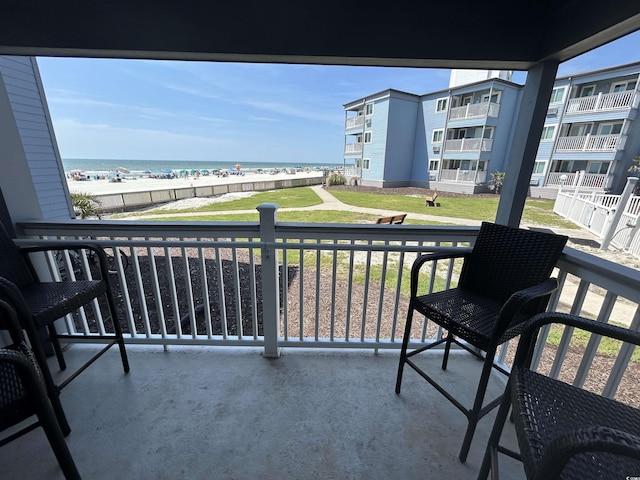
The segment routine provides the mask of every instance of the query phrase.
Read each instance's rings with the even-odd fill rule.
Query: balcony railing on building
[[[363,149],[363,143],[361,142],[355,142],[353,143],[345,144],[345,151],[344,149],[345,154],[357,154],[362,153]]]
[[[627,137],[624,135],[615,134],[613,135],[592,135],[576,136],[560,137],[555,147],[555,151],[560,152],[583,152],[587,151],[598,152],[605,152],[609,151],[613,152],[624,149]]]
[[[568,100],[565,115],[588,113],[592,113],[600,111],[608,111],[620,109],[624,109],[637,108],[639,99],[636,94],[636,90],[618,92],[605,94],[601,93],[600,94],[587,97],[576,98]]]
[[[498,117],[500,109],[500,104],[483,102],[485,103],[468,104],[464,106],[451,108],[449,114],[449,120],[451,121],[476,118],[493,117]]]
[[[347,130],[355,128],[362,128],[364,124],[364,115],[360,115],[358,116],[351,117],[346,119],[345,128]]]
[[[444,145],[444,150],[446,153],[465,152],[487,152],[492,150],[493,139],[477,138],[466,138],[462,139],[447,139]]]
[[[481,184],[486,182],[487,175],[487,171],[471,170],[458,168],[456,169],[442,169],[439,176],[439,181],[445,182],[464,183]]]
[[[553,172],[549,173],[544,186],[596,189],[602,189],[605,187],[607,179],[607,174],[593,174],[582,171],[573,173]]]
[[[280,347],[400,349],[404,317],[408,306],[409,275],[412,262],[422,252],[470,248],[476,236],[478,227],[430,227],[415,225],[278,224],[275,205],[260,205],[260,222],[157,222],[97,221],[35,222],[20,224],[26,235],[54,243],[59,239],[91,240],[103,245],[111,255],[113,278],[125,327],[128,344],[260,346],[267,356],[277,356]],[[614,319],[640,329],[640,276],[639,272],[567,247],[556,267],[560,288],[551,300],[548,308],[582,314],[606,322]],[[111,329],[103,317],[93,311],[101,308],[98,303],[63,321],[66,329],[90,337],[96,332]],[[434,263],[426,276],[429,291],[455,286],[462,265],[458,260]],[[90,275],[91,259],[83,257],[53,256],[47,258],[52,276]],[[623,347],[614,359],[612,371],[603,377],[604,392],[612,397],[621,382],[633,382],[633,378],[625,375],[632,353]],[[439,339],[442,332],[424,319],[413,330],[411,344],[420,345]],[[552,374],[559,375],[574,333],[567,330],[556,343]],[[576,382],[588,375],[597,359],[595,344],[577,364]],[[499,352],[498,361],[508,363],[514,348],[508,345]]]

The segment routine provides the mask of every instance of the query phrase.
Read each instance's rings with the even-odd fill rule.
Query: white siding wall
[[[0,73],[4,84],[24,153],[33,184],[37,195],[42,217],[48,219],[71,218],[69,195],[59,154],[36,62],[34,57],[0,56]],[[0,162],[20,161],[21,160],[4,158]]]

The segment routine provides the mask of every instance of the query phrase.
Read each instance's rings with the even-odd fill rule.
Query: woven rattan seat
[[[0,300],[0,325],[9,331],[14,343],[7,348],[0,348],[0,432],[36,416],[36,421],[20,427],[20,429],[0,439],[0,447],[41,426],[45,432],[56,457],[64,474],[66,479],[81,479],[65,441],[56,415],[49,400],[41,372],[35,357],[24,341],[15,311],[5,302]]]
[[[557,287],[557,281],[549,277],[567,241],[565,236],[515,228],[483,222],[472,250],[452,253],[438,253],[421,255],[413,263],[411,275],[411,295],[397,377],[396,393],[400,393],[404,366],[408,365],[430,383],[467,417],[468,425],[459,456],[461,461],[465,462],[478,421],[500,403],[499,397],[483,405],[485,393],[492,368],[505,372],[493,364],[498,345],[519,335],[525,321],[546,308],[550,295]],[[410,358],[443,343],[445,344],[442,369],[446,370],[451,344],[455,343],[483,360],[484,364],[472,408],[465,407],[414,362]],[[458,285],[453,289],[418,296],[421,269],[427,262],[464,257]],[[414,311],[448,331],[445,337],[408,352]]]
[[[640,333],[571,315],[555,313],[544,313],[532,319],[527,325],[527,331],[521,340],[503,402],[497,416],[478,479],[486,479],[491,467],[493,478],[498,478],[497,451],[521,459],[528,479],[600,480],[620,478],[634,478],[640,474],[640,411],[635,408],[543,375],[531,371],[527,366],[537,332],[541,326],[553,323],[560,323],[608,337],[640,345]],[[502,430],[511,406],[520,450],[520,454],[498,446]]]
[[[57,242],[55,246],[40,246],[18,247],[10,237],[3,225],[0,224],[0,297],[9,303],[16,311],[21,324],[26,332],[42,370],[49,372],[44,352],[40,344],[41,338],[39,332],[45,329],[52,344],[61,370],[67,369],[59,339],[70,338],[79,334],[58,334],[54,322],[84,306],[89,305],[96,299],[104,295],[112,321],[113,333],[92,333],[88,338],[102,343],[106,342],[106,346],[77,369],[58,385],[54,385],[50,374],[45,375],[47,389],[65,435],[70,431],[58,399],[59,392],[80,373],[90,365],[113,345],[118,345],[125,373],[130,371],[120,324],[114,299],[111,289],[105,252],[96,244],[88,244]],[[35,252],[59,252],[64,250],[87,251],[97,260],[97,278],[89,277],[85,279],[53,281],[39,281],[28,255]]]

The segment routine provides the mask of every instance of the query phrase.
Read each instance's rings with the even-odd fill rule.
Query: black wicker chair
[[[26,332],[42,370],[48,369],[44,352],[39,343],[41,339],[39,332],[46,328],[62,371],[66,367],[59,339],[69,338],[73,336],[57,334],[54,322],[88,304],[105,294],[112,319],[114,334],[91,334],[90,339],[107,342],[104,347],[58,385],[47,384],[48,389],[54,408],[59,404],[57,397],[60,391],[113,345],[118,345],[125,374],[130,369],[115,302],[110,285],[106,256],[103,250],[97,245],[59,242],[54,246],[40,246],[18,247],[9,236],[4,226],[0,223],[0,297],[9,303],[16,311],[21,324]],[[28,257],[29,253],[64,250],[88,250],[97,260],[100,279],[89,279],[40,282]],[[65,436],[70,430],[65,419],[61,417],[60,422]],[[61,412],[61,408],[56,408],[56,412]]]
[[[0,300],[0,321],[3,327],[9,330],[14,343],[7,348],[0,348],[0,432],[26,421],[35,415],[37,420],[0,439],[0,447],[33,430],[40,426],[43,428],[66,479],[81,479],[79,473],[64,439],[63,434],[49,399],[37,361],[25,342],[14,310],[5,302]]]
[[[498,451],[522,461],[527,479],[552,480],[601,480],[638,478],[640,474],[640,410],[537,373],[527,368],[539,329],[544,325],[555,323],[566,325],[640,346],[640,333],[572,315],[549,312],[536,316],[528,322],[526,332],[522,335],[504,398],[497,415],[478,478],[486,479],[490,470],[494,479],[498,479]],[[520,449],[519,454],[498,444],[510,407]]]
[[[568,239],[564,236],[515,228],[483,222],[473,248],[470,252],[425,254],[417,258],[412,267],[411,278],[411,294],[396,383],[396,393],[400,394],[404,365],[408,365],[430,383],[468,418],[468,426],[459,455],[460,461],[465,462],[478,421],[501,402],[499,397],[482,406],[492,367],[506,374],[508,373],[493,363],[499,345],[520,334],[522,323],[546,308],[551,293],[557,289],[557,281],[549,277]],[[472,408],[466,408],[413,361],[411,357],[434,347],[445,342],[442,370],[446,370],[451,344],[455,343],[485,361]],[[464,260],[457,287],[440,292],[423,295],[417,293],[421,268],[426,262],[460,257]],[[448,331],[447,335],[441,339],[407,353],[414,310]]]

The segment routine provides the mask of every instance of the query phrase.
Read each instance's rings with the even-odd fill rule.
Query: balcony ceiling
[[[359,2],[331,0],[320,2],[291,2],[287,0],[162,0],[59,0],[52,2],[37,0],[4,0],[0,8],[0,54],[170,59],[324,64],[513,69],[526,69],[543,60],[564,61],[640,28],[640,1],[610,0],[604,4],[595,0],[491,0],[487,2],[464,0],[431,1],[419,0],[400,0],[393,2]]]

